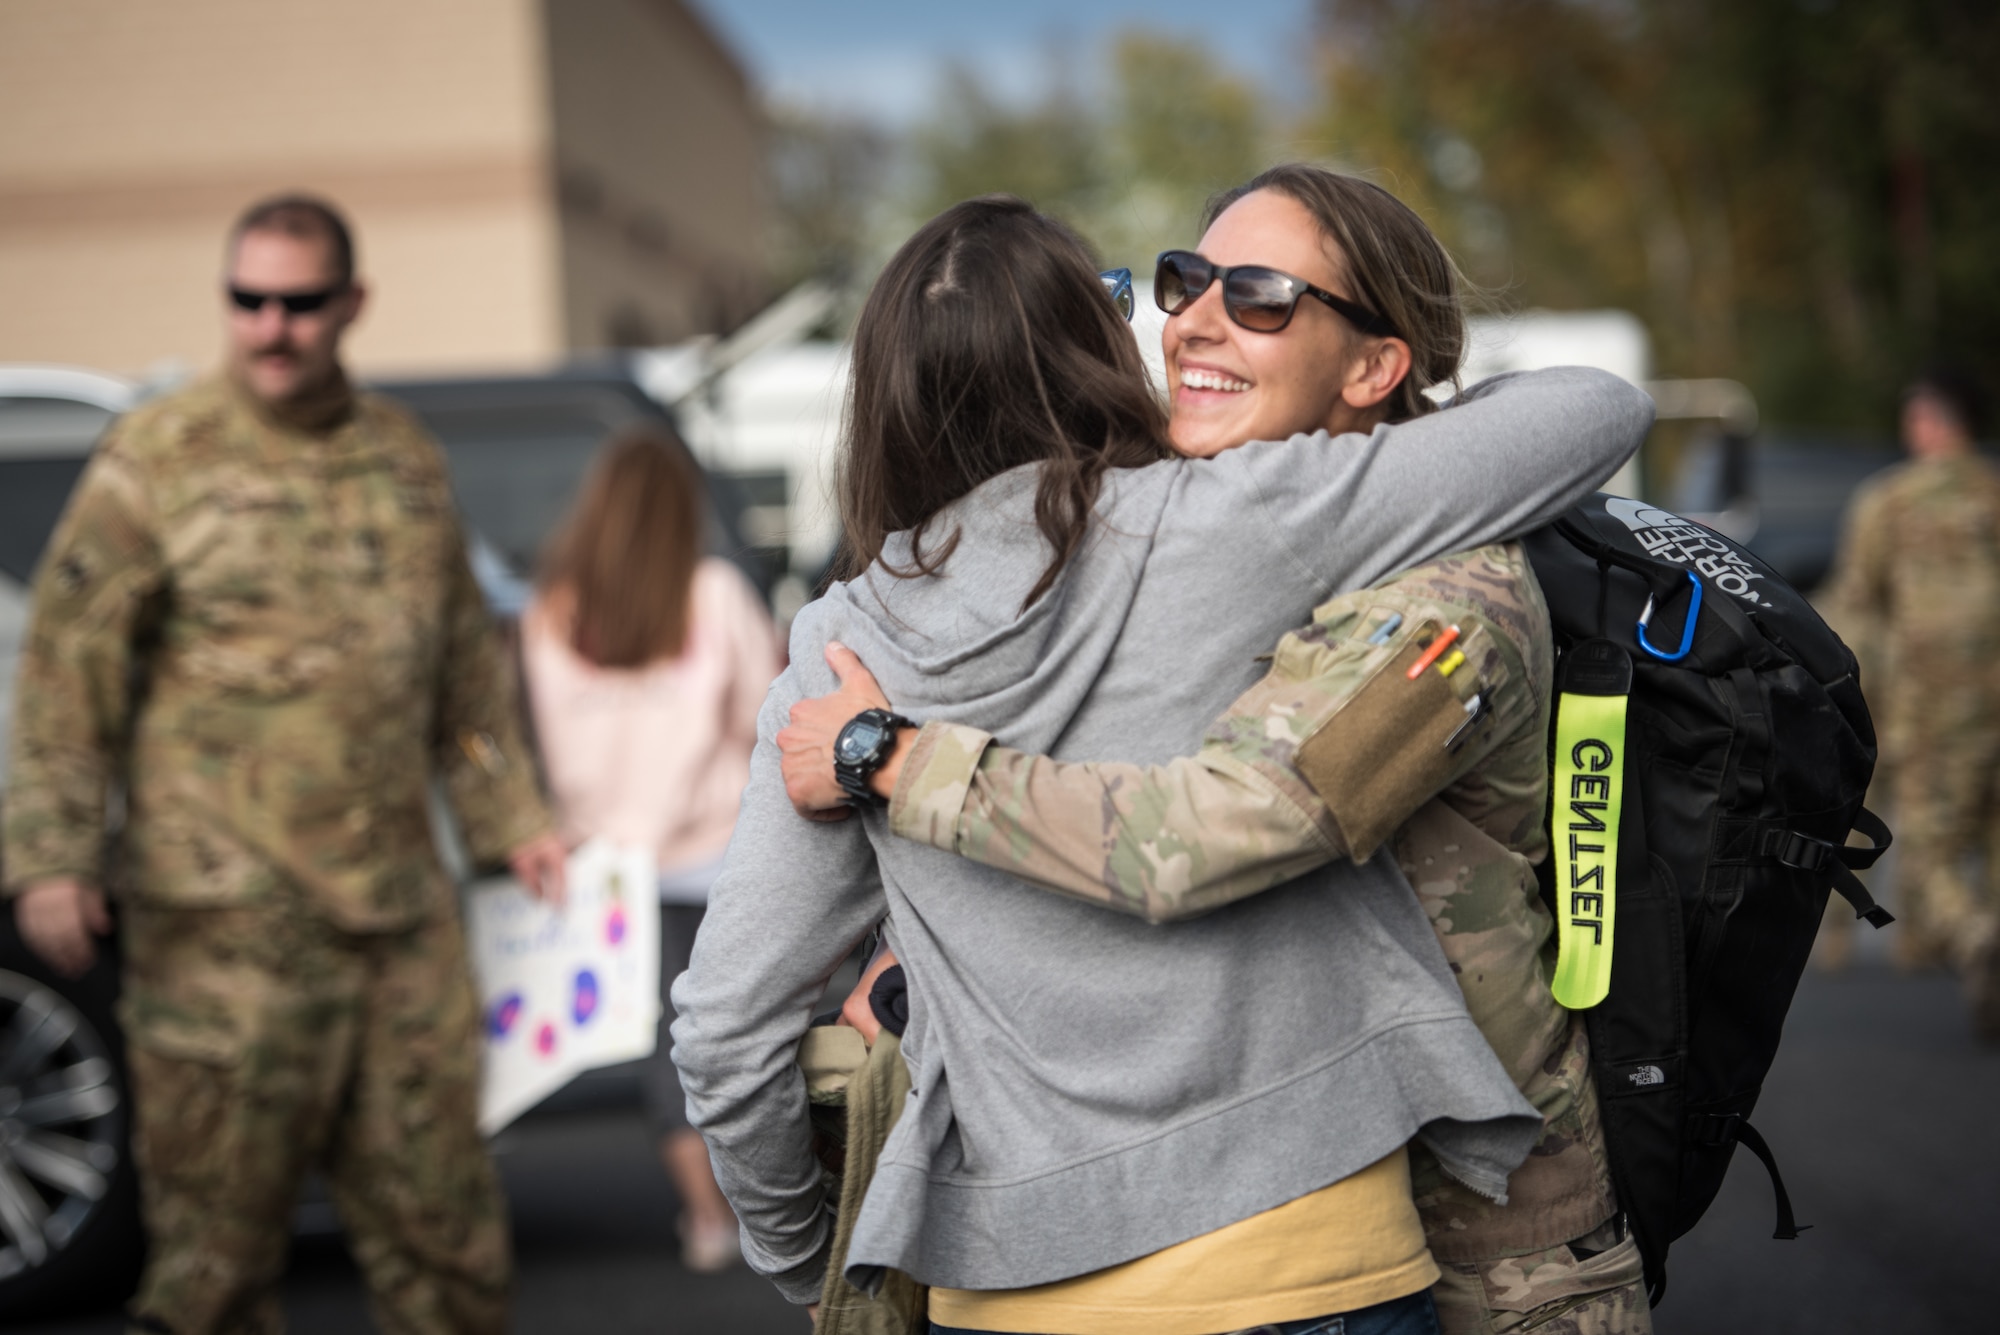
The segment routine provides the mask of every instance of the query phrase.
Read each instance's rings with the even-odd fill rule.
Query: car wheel
[[[136,1188],[129,1151],[129,1097],[119,1034],[111,1017],[109,970],[102,962],[90,977],[70,984],[48,976],[33,962],[10,958],[0,963],[0,1313],[11,1315],[117,1301],[131,1291],[141,1254]]]

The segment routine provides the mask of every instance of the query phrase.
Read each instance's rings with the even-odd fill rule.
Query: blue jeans
[[[1429,1290],[1425,1290],[1400,1299],[1345,1313],[1253,1327],[1241,1335],[1440,1335],[1436,1312]],[[940,1326],[932,1323],[929,1335],[992,1335],[996,1333]]]

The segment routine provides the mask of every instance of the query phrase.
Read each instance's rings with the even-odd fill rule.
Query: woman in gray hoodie
[[[724,1187],[743,1220],[746,1257],[797,1302],[818,1296],[829,1232],[794,1050],[825,980],[854,941],[887,915],[889,941],[917,980],[903,1049],[915,1086],[867,1194],[848,1260],[858,1279],[889,1266],[953,1290],[1018,1290],[1109,1267],[1222,1231],[1376,1170],[1419,1135],[1458,1178],[1496,1198],[1539,1131],[1535,1118],[1468,1019],[1422,911],[1393,865],[1329,868],[1170,934],[1043,894],[990,870],[888,835],[879,816],[815,827],[791,813],[771,740],[796,700],[831,688],[822,649],[835,638],[857,650],[908,714],[970,722],[1025,750],[1153,763],[1193,746],[1206,722],[1258,676],[1257,655],[1333,590],[1542,524],[1587,493],[1631,453],[1651,419],[1645,396],[1607,375],[1571,370],[1488,382],[1447,411],[1365,433],[1299,435],[1200,459],[1161,457],[1165,426],[1144,387],[1136,350],[1073,235],[1015,201],[977,200],[946,212],[917,234],[883,273],[857,329],[843,496],[856,573],[794,622],[791,667],[767,699],[742,816],[690,968],[676,986],[675,1060]],[[1191,1334],[1347,1310],[1288,1306],[1344,1291],[1332,1276],[1185,1329]],[[1293,319],[1350,319],[1337,275],[1321,275]],[[1390,1279],[1419,1298],[1434,1272],[1419,1249]]]

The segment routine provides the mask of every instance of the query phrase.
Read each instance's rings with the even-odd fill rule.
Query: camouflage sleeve
[[[1516,620],[1492,595],[1526,573],[1517,548],[1493,548],[1421,567],[1373,589],[1339,596],[1317,609],[1313,623],[1281,640],[1268,673],[1212,725],[1198,754],[1155,766],[1108,762],[1059,762],[998,746],[983,732],[946,723],[927,723],[903,768],[889,812],[892,832],[1010,872],[1036,884],[1156,922],[1191,917],[1254,894],[1339,857],[1367,858],[1421,804],[1462,779],[1500,740],[1540,717],[1536,687],[1523,662]],[[1452,626],[1458,628],[1445,651],[1412,679],[1407,673]]]
[[[1831,626],[1858,655],[1864,684],[1875,682],[1883,666],[1877,649],[1891,611],[1889,569],[1893,553],[1893,529],[1889,512],[1889,497],[1879,484],[1864,487],[1857,495],[1844,520],[1825,608]]]
[[[510,852],[553,826],[538,788],[533,762],[522,736],[515,674],[500,646],[490,614],[468,564],[462,542],[453,551],[444,611],[446,644],[440,671],[435,753],[474,864],[489,866],[503,862]]]
[[[892,832],[995,866],[1047,888],[1158,922],[1194,916],[1274,886],[1343,855],[1338,833],[1322,806],[1295,778],[1281,785],[1216,745],[1161,766],[1092,762],[1059,762],[991,744],[990,735],[958,725],[934,722],[925,725],[903,769],[889,814]]]
[[[131,677],[142,620],[166,582],[148,484],[135,460],[119,447],[115,427],[88,464],[44,555],[33,588],[33,614],[18,668],[5,820],[4,866],[11,892],[34,880],[65,875],[93,881],[99,876],[105,838],[105,803],[129,726],[132,706]]]

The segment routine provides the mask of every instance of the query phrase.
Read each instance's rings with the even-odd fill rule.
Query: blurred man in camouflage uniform
[[[1982,407],[1976,386],[1949,372],[1916,381],[1906,395],[1901,422],[1909,461],[1872,479],[1857,493],[1848,515],[1833,586],[1832,610],[1864,659],[1865,683],[1878,726],[1897,819],[1897,959],[1905,968],[1952,964],[1965,969],[1990,950],[1996,906],[1992,852],[2000,758],[2000,471],[1975,452]],[[1991,998],[1983,1020],[1989,1036],[2000,1039],[2000,998]],[[1970,867],[1984,855],[1984,874],[1974,878]]]
[[[503,1203],[476,1128],[480,1026],[451,885],[437,861],[425,814],[430,776],[442,773],[476,858],[511,864],[533,888],[559,895],[562,859],[517,732],[513,690],[465,556],[441,452],[405,412],[350,387],[337,352],[363,301],[346,226],[326,204],[294,196],[252,208],[229,238],[228,373],[127,414],[100,443],[45,554],[19,679],[4,857],[23,938],[56,969],[87,969],[108,922],[101,886],[108,794],[126,793],[119,870],[124,970],[122,1007],[135,1101],[134,1147],[151,1250],[131,1326],[176,1335],[280,1330],[279,1284],[301,1179],[312,1165],[325,1174],[387,1332],[484,1332],[504,1329],[510,1262]]]
[[[897,757],[874,774],[894,831],[1069,895],[1158,922],[1189,918],[1272,887],[1334,859],[1365,860],[1387,845],[1429,913],[1474,1020],[1545,1121],[1544,1141],[1508,1181],[1509,1202],[1501,1207],[1450,1179],[1420,1144],[1410,1147],[1414,1191],[1430,1248],[1444,1275],[1432,1292],[1449,1335],[1534,1329],[1552,1335],[1623,1335],[1651,1330],[1639,1255],[1617,1216],[1582,1017],[1561,1009],[1550,992],[1556,942],[1533,867],[1546,856],[1547,745],[1553,660],[1547,608],[1521,550],[1510,543],[1440,560],[1320,606],[1311,624],[1280,641],[1269,673],[1212,726],[1200,753],[1162,766],[1057,762],[994,745],[988,733],[937,721],[904,733]],[[842,690],[794,708],[786,775],[794,800],[824,807],[838,795],[830,765],[811,760],[856,711],[886,704],[860,662],[844,650],[830,653]],[[1448,627],[1458,631],[1446,655],[1411,679],[1406,671]],[[792,786],[795,768],[813,783]]]

